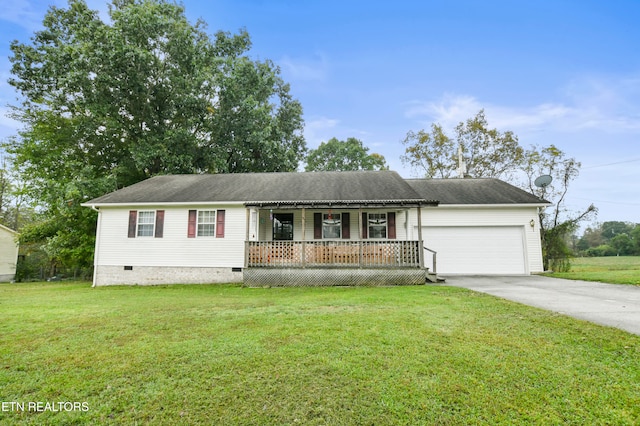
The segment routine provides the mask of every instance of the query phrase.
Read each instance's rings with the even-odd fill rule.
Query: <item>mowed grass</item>
[[[571,271],[564,273],[554,273],[548,275],[560,278],[579,280],[604,282],[607,283],[640,285],[640,256],[612,256],[608,257],[591,257],[575,258],[571,260]]]
[[[638,424],[640,420],[640,337],[458,288],[435,286],[373,288],[288,288],[250,289],[237,286],[186,286],[90,288],[86,283],[0,284],[0,402],[86,402],[89,411],[33,412],[0,410],[0,424],[167,424],[391,425],[524,424]]]

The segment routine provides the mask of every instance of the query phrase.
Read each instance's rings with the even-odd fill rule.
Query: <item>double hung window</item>
[[[197,237],[211,237],[215,236],[215,222],[216,224],[215,211],[213,210],[199,210],[197,220]]]
[[[368,232],[369,238],[376,239],[387,239],[387,213],[368,213]]]
[[[156,211],[138,211],[137,230],[137,237],[154,237],[155,219]]]
[[[330,213],[328,214],[323,214],[322,229],[322,239],[338,239],[342,237],[342,225],[341,214]]]

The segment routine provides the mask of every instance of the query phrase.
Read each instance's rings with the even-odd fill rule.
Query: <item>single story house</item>
[[[17,233],[9,228],[0,224],[0,282],[8,282],[14,280],[16,272],[16,267],[19,247],[17,241]]]
[[[94,285],[241,282],[249,286],[280,285],[329,285],[424,284],[428,268],[439,273],[528,274],[543,271],[537,210],[549,203],[497,179],[404,179],[393,171],[360,171],[356,172],[267,173],[157,176],[82,204],[98,211],[95,257]]]

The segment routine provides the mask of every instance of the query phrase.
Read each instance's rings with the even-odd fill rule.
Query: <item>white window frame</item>
[[[388,239],[388,214],[385,212],[375,213],[367,213],[367,230],[368,238],[371,239],[385,240]],[[384,237],[372,236],[373,235],[372,231],[372,227],[371,220],[384,220]],[[378,224],[373,227],[382,227]],[[383,219],[379,216],[385,217]]]
[[[149,237],[153,238],[155,236],[156,218],[156,211],[152,210],[143,210],[137,212],[136,233],[136,237],[144,238]],[[146,230],[143,234],[143,229]]]
[[[216,228],[217,210],[197,210],[196,225],[196,237],[215,237]],[[204,217],[206,213],[209,217]]]
[[[342,213],[322,213],[322,239],[342,239]],[[332,229],[337,229],[337,236],[327,236],[327,232]],[[329,223],[329,221],[334,221],[334,223]],[[337,215],[337,221],[335,220]],[[331,216],[331,219],[328,217]]]

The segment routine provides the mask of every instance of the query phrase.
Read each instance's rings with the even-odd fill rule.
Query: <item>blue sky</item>
[[[592,201],[599,209],[598,221],[620,220],[640,223],[640,0],[571,0],[501,1],[441,0],[403,1],[183,0],[190,21],[201,18],[208,23],[210,33],[220,30],[235,32],[246,27],[254,43],[249,55],[256,59],[271,59],[278,65],[294,96],[303,104],[307,145],[312,149],[332,137],[361,139],[370,150],[384,155],[392,169],[407,177],[419,176],[399,160],[404,148],[401,142],[407,132],[428,129],[434,121],[448,130],[483,109],[491,127],[515,132],[524,146],[553,144],[582,163],[582,173],[569,189],[567,208],[577,211],[586,208]],[[20,0],[0,7],[0,113],[0,139],[14,133],[19,125],[5,117],[6,104],[14,102],[15,94],[5,81],[9,76],[9,43],[14,39],[26,42],[40,25],[48,4],[65,5],[66,1]],[[100,11],[106,20],[106,0],[87,0],[90,7]]]

